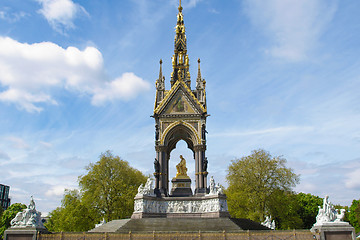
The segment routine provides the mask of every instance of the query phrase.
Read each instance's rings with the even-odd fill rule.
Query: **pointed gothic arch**
[[[160,170],[159,175],[156,179],[156,188],[161,190],[161,194],[167,195],[169,190],[169,165],[170,155],[172,151],[176,148],[176,144],[181,140],[184,140],[187,144],[188,148],[193,152],[195,163],[195,193],[201,194],[206,193],[207,183],[207,177],[206,166],[204,170],[205,152],[206,146],[199,133],[199,130],[189,123],[185,121],[180,120],[172,123],[163,130],[162,135],[158,143],[160,143],[155,147],[157,152],[156,156],[160,166]]]
[[[202,143],[195,128],[189,124],[185,122],[181,121],[177,121],[172,124],[166,129],[165,129],[162,141],[163,145],[167,146],[167,153],[170,154],[173,149],[176,148],[176,145],[178,141],[183,140],[187,143],[189,149],[194,153],[195,153],[194,146],[195,146]]]

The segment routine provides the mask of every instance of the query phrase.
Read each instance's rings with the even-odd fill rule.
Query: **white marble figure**
[[[316,217],[316,221],[315,225],[321,225],[325,223],[343,223],[343,221],[345,214],[345,209],[341,209],[339,214],[337,209],[334,208],[334,207],[329,200],[329,196],[327,195],[326,195],[323,201],[323,204],[322,209],[319,205],[319,209],[318,214]]]
[[[149,177],[146,182],[145,185],[141,184],[138,189],[138,193],[137,193],[136,197],[143,196],[155,196],[154,191],[153,184],[153,180]]]
[[[31,198],[30,203],[27,208],[22,211],[17,213],[14,219],[12,219],[10,223],[12,228],[22,228],[31,227],[40,228],[44,228],[43,224],[41,220],[41,212],[37,211],[36,212],[35,203],[33,199],[33,195]]]
[[[269,217],[270,216],[266,216],[266,220],[265,218],[264,222],[261,223],[262,225],[267,227],[273,230],[275,230],[275,223],[274,219],[272,222],[271,220],[271,216]]]
[[[211,176],[210,180],[209,189],[210,190],[209,193],[210,195],[214,195],[215,193],[215,186],[216,188],[215,183],[214,176]]]
[[[210,178],[209,189],[209,194],[207,195],[215,195],[224,194],[223,191],[223,190],[219,183],[216,186],[213,176]]]
[[[340,214],[337,213],[336,216],[336,218],[334,222],[343,222],[343,220],[345,216],[345,211],[347,210],[343,209],[340,209]]]
[[[224,194],[223,191],[222,187],[218,182],[217,187],[217,194]]]
[[[106,222],[104,218],[102,219],[104,220],[100,221],[100,223],[95,225],[95,228],[99,227],[105,224],[106,224]]]

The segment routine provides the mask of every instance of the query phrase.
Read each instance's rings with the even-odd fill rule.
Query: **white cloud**
[[[56,101],[52,100],[50,96],[48,95],[42,94],[40,93],[36,95],[23,91],[19,89],[10,89],[4,92],[0,92],[0,101],[16,103],[19,104],[20,108],[22,108],[30,112],[39,112],[43,109],[39,107],[37,107],[32,103],[50,102],[48,103],[56,104]]]
[[[16,22],[25,17],[29,15],[28,14],[24,12],[20,11],[21,12],[11,12],[9,8],[5,8],[2,10],[0,10],[0,19],[4,20],[8,22],[12,23]]]
[[[211,137],[220,137],[218,136],[225,137],[234,137],[245,136],[258,135],[279,134],[287,134],[295,132],[300,132],[311,131],[315,128],[308,126],[280,126],[282,127],[277,127],[265,129],[256,130],[238,131],[233,131],[218,133],[212,134]]]
[[[65,190],[68,187],[61,186],[57,186],[59,185],[51,187],[48,191],[46,191],[45,195],[48,196],[61,196],[63,195]]]
[[[20,109],[24,109],[29,112],[39,112],[44,109],[39,105],[46,103],[47,104],[57,105],[57,101],[52,98],[51,91],[55,89],[65,89],[82,93],[88,94],[93,96],[92,103],[98,105],[104,102],[114,99],[120,99],[127,100],[136,97],[138,93],[149,89],[149,83],[138,77],[132,73],[127,73],[111,82],[106,81],[107,77],[105,73],[102,54],[95,47],[88,47],[83,50],[73,47],[69,47],[65,49],[51,42],[44,42],[31,44],[21,43],[8,37],[0,37],[0,86],[5,87],[4,91],[0,92],[0,101],[16,104]]]
[[[42,141],[38,142],[40,143],[40,145],[47,149],[50,149],[54,146],[52,144],[47,142]]]
[[[133,73],[125,73],[120,77],[111,82],[106,83],[105,88],[100,89],[96,90],[92,102],[95,105],[100,105],[106,101],[114,99],[121,99],[128,100],[136,96],[138,91],[148,90],[151,86],[149,84],[138,77]]]
[[[19,138],[17,137],[12,136],[7,138],[8,141],[11,142],[11,146],[16,149],[28,149],[31,147],[21,138]]]
[[[203,0],[189,0],[185,2],[183,3],[185,4],[183,4],[185,8],[192,8],[196,6],[196,4],[200,2],[201,1]]]
[[[42,9],[38,11],[46,18],[49,23],[55,30],[59,32],[63,32],[63,30],[69,29],[75,27],[73,22],[77,15],[83,13],[89,15],[84,8],[78,4],[76,4],[70,0],[37,0],[42,5]]]
[[[197,4],[203,0],[182,0],[181,3],[182,7],[186,9],[187,9],[191,8],[196,7]],[[178,8],[179,4],[179,0],[173,0],[173,4],[177,6]]]
[[[346,174],[345,179],[345,186],[348,188],[356,190],[360,190],[360,168],[358,168]]]
[[[333,1],[317,0],[304,0],[300,1],[294,0],[270,0],[266,1],[258,0],[245,0],[245,6],[246,12],[253,24],[265,32],[273,42],[273,46],[265,51],[272,56],[294,61],[304,60],[310,51],[314,48],[323,31],[332,19],[336,10],[336,6]]]
[[[0,160],[10,160],[10,158],[8,154],[0,150]]]

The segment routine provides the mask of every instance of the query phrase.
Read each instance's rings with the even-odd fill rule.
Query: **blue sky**
[[[101,153],[110,150],[146,174],[153,173],[154,145],[154,122],[152,117],[155,93],[154,84],[159,72],[159,60],[163,58],[163,71],[166,78],[166,89],[169,85],[178,0],[24,0],[0,0],[0,182],[11,186],[12,202],[28,203],[30,196],[34,195],[38,210],[48,212],[59,206],[64,188],[76,188],[78,176],[86,173],[85,166],[96,161]],[[197,72],[197,59],[201,57],[201,72],[207,83],[208,125],[207,155],[209,162],[209,171],[216,181],[225,184],[226,169],[233,159],[248,155],[255,149],[263,148],[274,156],[283,155],[302,181],[294,190],[321,196],[328,194],[332,202],[347,205],[354,199],[359,199],[360,185],[360,28],[359,1],[321,0],[226,0],[182,0],[193,88]],[[182,140],[171,154],[171,174],[175,175],[174,165],[178,162],[180,153],[186,157],[192,179],[194,168],[188,148]]]

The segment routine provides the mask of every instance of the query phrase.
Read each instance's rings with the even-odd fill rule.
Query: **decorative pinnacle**
[[[162,59],[160,59],[159,63],[160,61],[160,66],[159,77],[159,81],[162,81],[162,77],[163,79],[162,74]]]
[[[198,77],[197,77],[199,81],[201,81],[201,77],[200,64],[200,58],[198,58]]]
[[[179,0],[179,9],[178,7],[179,12],[182,12],[182,8],[183,9],[181,5],[181,0]]]

